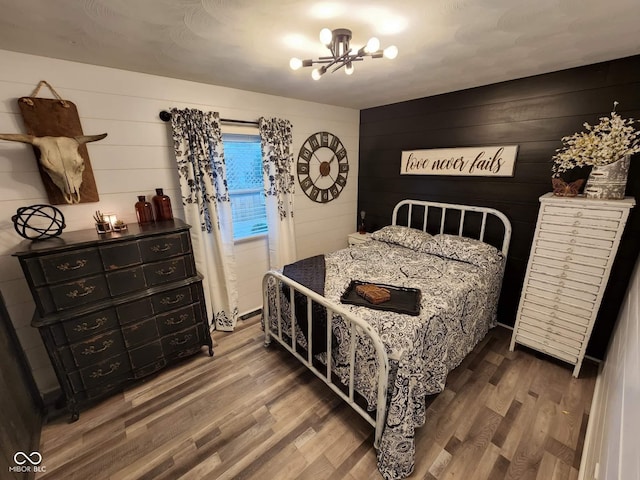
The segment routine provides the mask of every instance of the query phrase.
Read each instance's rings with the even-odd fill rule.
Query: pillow
[[[424,248],[424,244],[429,242],[433,237],[428,233],[421,230],[399,225],[389,225],[375,232],[373,232],[371,238],[375,240],[381,241],[386,243],[399,245],[414,250],[420,251]]]
[[[491,245],[476,239],[472,238],[448,234],[438,234],[432,237],[432,241],[424,243],[421,250],[426,253],[433,254],[445,258],[457,260],[472,264],[481,267],[502,262],[503,258],[502,252]]]

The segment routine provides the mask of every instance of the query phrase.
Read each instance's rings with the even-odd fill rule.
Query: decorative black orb
[[[52,205],[42,204],[18,208],[16,215],[12,216],[14,227],[17,233],[24,238],[31,240],[36,240],[49,238],[59,236],[65,227],[64,217],[61,211]]]

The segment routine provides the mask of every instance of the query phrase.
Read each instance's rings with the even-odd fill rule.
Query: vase
[[[584,191],[586,198],[605,199],[623,199],[625,194],[627,180],[630,163],[630,156],[626,155],[620,159],[607,165],[599,166],[594,166],[587,180]]]
[[[137,220],[139,224],[152,223],[154,222],[153,212],[151,203],[147,201],[144,195],[138,196],[138,200],[135,204],[135,208]]]
[[[156,221],[172,220],[173,218],[171,202],[170,198],[164,194],[162,188],[156,188],[156,195],[152,199],[155,210]]]

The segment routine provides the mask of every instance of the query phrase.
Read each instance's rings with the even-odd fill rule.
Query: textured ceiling
[[[640,53],[640,0],[364,0],[326,2],[303,0],[0,0],[0,49],[70,60],[360,109],[633,55]],[[293,71],[288,68],[289,57],[314,58],[329,53],[318,41],[319,30],[323,27],[352,29],[352,46],[359,47],[375,34],[383,48],[394,43],[400,51],[395,60],[369,58],[357,63],[354,75],[346,76],[342,70],[324,75],[318,82],[311,79],[309,68]]]

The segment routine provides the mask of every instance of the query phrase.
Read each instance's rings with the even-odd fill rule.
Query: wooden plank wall
[[[390,223],[393,206],[401,199],[410,198],[494,207],[506,213],[512,222],[513,234],[500,304],[499,321],[513,326],[537,216],[540,196],[551,190],[551,157],[561,145],[561,137],[583,130],[583,123],[597,124],[601,116],[609,114],[615,101],[619,102],[617,110],[622,116],[640,119],[640,55],[617,60],[363,110],[360,117],[360,142],[358,210],[366,210],[367,229],[371,231]],[[513,178],[499,178],[399,175],[401,150],[492,145],[517,144],[519,149]],[[586,354],[602,359],[640,248],[637,239],[640,232],[640,206],[632,211],[588,349]],[[640,199],[640,154],[633,159],[626,193]]]

